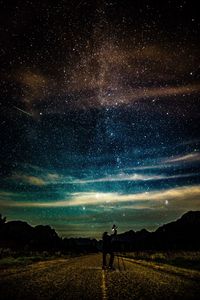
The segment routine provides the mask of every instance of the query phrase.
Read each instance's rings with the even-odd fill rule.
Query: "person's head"
[[[113,230],[117,229],[117,226],[115,224],[113,224],[112,229],[115,229]]]

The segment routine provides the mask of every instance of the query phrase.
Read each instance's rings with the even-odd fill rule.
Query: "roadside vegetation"
[[[14,251],[8,248],[9,249],[0,248],[0,269],[3,269],[11,267],[25,266],[36,262],[42,261],[53,260],[61,258],[65,259],[80,256],[85,254],[83,253],[78,253],[80,254],[70,252],[64,254],[59,251],[57,252],[52,253],[47,251]]]
[[[128,258],[131,258],[137,260],[142,260],[150,262],[173,265],[174,266],[179,267],[196,270],[200,271],[200,251],[167,251],[163,252],[147,251],[138,251],[140,252],[123,253],[122,255]]]

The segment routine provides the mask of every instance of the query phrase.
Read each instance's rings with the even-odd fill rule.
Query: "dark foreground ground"
[[[29,265],[21,267],[11,267],[0,270],[0,300],[29,299],[29,300],[46,299],[104,299],[102,300],[111,299],[181,299],[200,299],[200,272],[178,268],[172,266],[160,265],[153,263],[147,263],[119,257],[115,257],[115,271],[101,270],[101,254],[96,254],[81,257],[65,259],[59,259],[48,261],[39,262]]]

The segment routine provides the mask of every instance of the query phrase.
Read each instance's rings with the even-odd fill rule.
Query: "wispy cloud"
[[[123,170],[143,170],[160,169],[164,169],[169,168],[175,164],[189,163],[198,162],[200,161],[200,152],[191,152],[187,153],[175,156],[165,157],[160,158],[156,160],[151,163],[138,166],[128,167]]]
[[[105,106],[105,107],[122,105],[126,105],[137,101],[146,100],[152,101],[153,98],[156,98],[157,101],[162,98],[167,97],[169,102],[171,97],[172,99],[177,96],[188,95],[195,94],[200,92],[200,85],[194,84],[190,84],[182,86],[174,86],[152,87],[140,87],[136,89],[126,87],[126,89],[117,86],[111,93],[107,93],[107,87],[105,86],[101,87],[105,90],[105,92],[96,96],[96,91],[93,96],[82,98],[79,102],[79,108],[86,107],[84,106],[91,107],[100,107]]]
[[[138,181],[153,180],[162,179],[163,177],[159,175],[151,175],[153,176],[138,174],[137,173],[131,174],[120,173],[118,174],[104,177],[100,178],[88,179],[78,179],[73,181],[73,183],[82,184],[92,183],[101,182],[107,182],[124,181]]]
[[[128,89],[125,93],[124,89],[121,93],[118,90],[116,95],[113,92],[113,96],[108,99],[104,99],[104,103],[108,105],[113,105],[112,100],[115,104],[116,98],[116,97],[120,99],[119,104],[125,104],[140,100],[156,98],[157,99],[161,97],[169,97],[183,95],[188,95],[192,94],[197,93],[200,91],[200,85],[188,84],[190,85],[178,86],[173,86],[153,87],[139,88],[132,90],[131,88],[128,92]]]
[[[187,162],[191,162],[200,161],[200,153],[198,152],[193,152],[191,153],[190,153],[182,155],[172,157],[165,160],[163,161],[166,163],[172,163]]]
[[[146,46],[145,49],[139,47],[135,50],[135,43],[132,50],[120,49],[111,42],[103,42],[99,50],[98,48],[94,61],[93,49],[88,50],[80,57],[80,61],[72,67],[67,77],[71,79],[66,83],[66,75],[64,71],[63,79],[59,77],[59,81],[54,81],[48,76],[43,74],[39,71],[33,71],[21,70],[17,71],[14,79],[22,86],[23,92],[22,100],[26,109],[26,113],[39,118],[39,112],[37,108],[38,99],[42,102],[47,102],[50,95],[52,99],[57,99],[56,95],[60,95],[62,101],[53,103],[53,109],[47,108],[48,112],[55,112],[63,113],[63,104],[69,108],[75,105],[78,110],[84,107],[98,107],[128,104],[139,100],[156,98],[158,100],[163,97],[174,98],[173,96],[194,94],[200,92],[200,85],[196,83],[189,83],[181,86],[169,85],[168,81],[173,79],[179,74],[181,77],[189,72],[188,66],[182,65],[186,58],[185,53],[183,60],[178,57],[174,56],[174,49],[170,54],[156,45],[152,46]],[[80,91],[84,92],[91,91],[91,96],[86,93],[76,103],[72,102],[67,103],[62,100],[71,93],[80,95]],[[151,86],[143,86],[147,82],[154,82],[156,77],[163,81],[163,86],[159,87]],[[122,77],[130,78],[131,82],[137,81],[136,88],[124,86]],[[151,68],[146,68],[144,62],[152,61]],[[94,68],[95,64],[97,72],[91,72]],[[113,73],[113,69],[121,71]],[[112,86],[112,93],[108,92]],[[194,61],[190,63],[194,64]]]
[[[98,178],[90,179],[76,179],[71,181],[71,183],[76,184],[86,184],[91,183],[106,182],[110,182],[129,181],[152,181],[168,179],[175,179],[189,177],[196,174],[187,173],[189,174],[166,175],[162,174],[158,175],[153,175],[155,174],[150,175],[134,173],[135,174],[133,174],[120,173],[115,175]],[[147,166],[143,168],[149,169],[154,168],[154,166]]]
[[[10,180],[24,183],[25,184],[33,185],[38,186],[43,186],[45,185],[57,183],[62,177],[61,175],[54,172],[50,172],[47,170],[40,168],[36,166],[30,165],[25,165],[25,169],[18,172],[13,173],[11,177],[7,178]]]
[[[46,178],[46,179],[54,181],[54,180],[58,180],[60,177],[60,175],[55,173],[47,173]]]
[[[194,173],[174,174],[170,175],[165,173],[165,169],[169,168],[175,164],[189,163],[196,162],[200,161],[200,152],[192,152],[177,156],[165,157],[153,161],[149,164],[132,167],[128,167],[123,169],[119,173],[115,174],[111,174],[106,176],[98,177],[90,178],[92,177],[79,178],[70,176],[66,176],[62,174],[44,169],[40,168],[36,166],[29,165],[23,170],[15,173],[7,179],[14,181],[20,182],[24,184],[32,185],[40,187],[51,184],[55,185],[62,184],[71,184],[78,185],[113,182],[134,182],[168,180],[172,179],[185,178],[198,175],[198,173]],[[156,175],[154,170],[157,169]],[[149,172],[145,172],[146,169]],[[129,172],[132,170],[134,172]]]
[[[21,202],[11,201],[5,202],[4,200],[0,203],[2,206],[25,207],[77,207],[94,206],[125,205],[127,202],[127,205],[132,205],[136,208],[150,208],[155,207],[161,204],[166,203],[172,202],[182,207],[186,206],[192,208],[194,204],[200,208],[200,185],[194,185],[192,186],[186,186],[163,190],[157,190],[149,192],[145,192],[132,194],[108,193],[94,192],[85,192],[73,193],[70,199],[66,200],[47,202]]]
[[[31,185],[40,186],[44,186],[46,184],[45,180],[39,177],[27,175],[17,174],[11,177],[13,178],[11,179],[23,182]]]

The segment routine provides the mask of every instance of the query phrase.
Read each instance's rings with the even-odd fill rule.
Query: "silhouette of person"
[[[103,267],[101,268],[106,269],[107,267],[107,261],[106,258],[108,253],[110,256],[109,265],[109,269],[114,269],[113,265],[114,259],[114,244],[115,238],[117,234],[117,228],[115,224],[114,224],[112,228],[112,234],[110,235],[108,235],[108,232],[104,232],[102,237],[103,243],[102,251],[103,253]]]
[[[109,234],[108,236],[108,232],[104,232],[102,237],[103,243],[102,247],[103,259],[103,264],[102,268],[105,269],[106,269],[107,265],[107,261],[106,258],[108,253],[110,253],[111,244],[111,240]]]
[[[117,234],[117,227],[114,223],[112,227],[112,237],[114,238]]]

